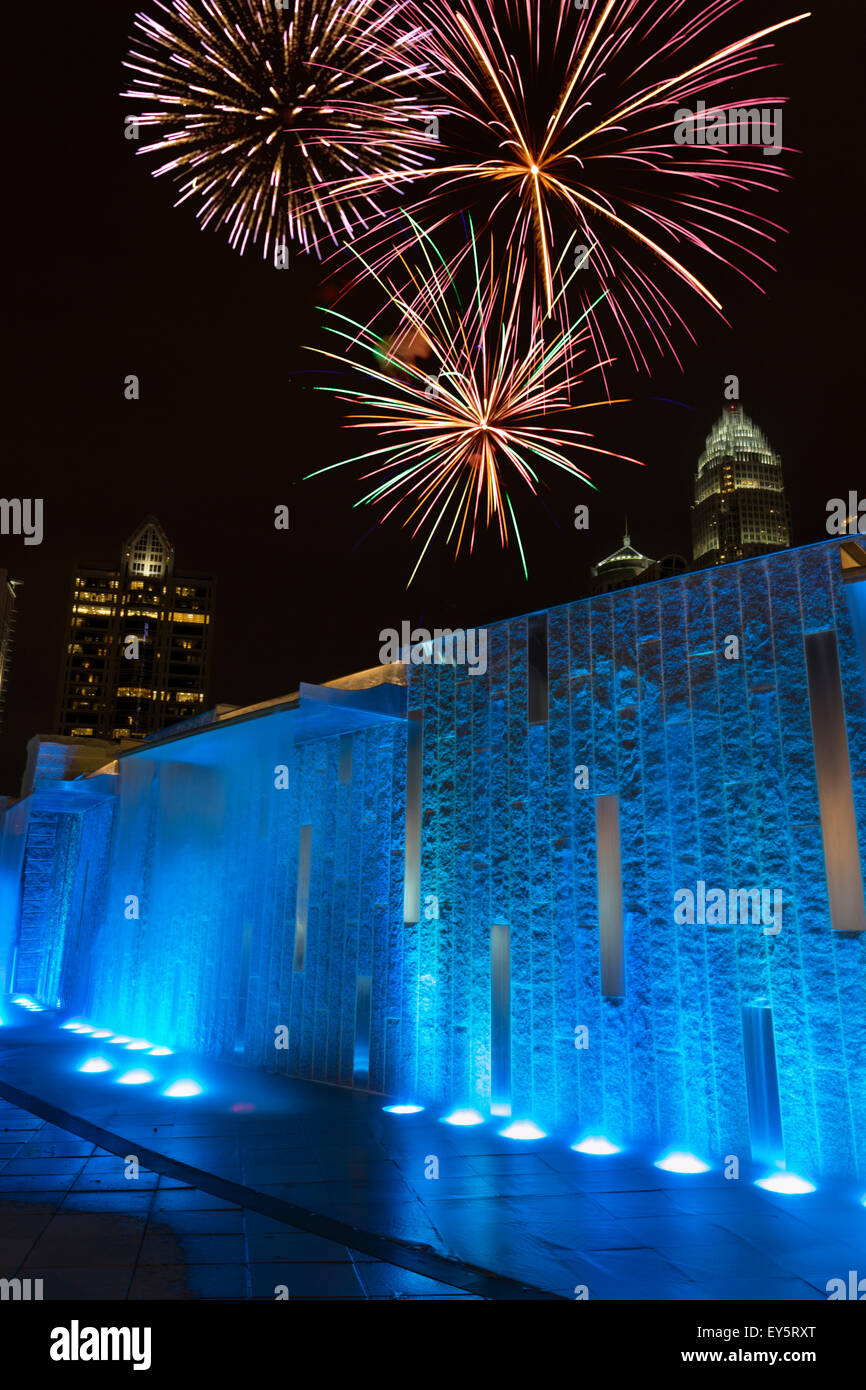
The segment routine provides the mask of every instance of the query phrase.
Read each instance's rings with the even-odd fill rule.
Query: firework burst
[[[753,270],[773,268],[764,253],[783,229],[754,210],[754,193],[776,191],[785,171],[759,150],[674,142],[675,111],[697,96],[715,111],[781,105],[785,98],[756,96],[745,83],[771,65],[771,36],[808,15],[782,20],[730,41],[720,37],[741,0],[714,0],[700,6],[676,0],[592,0],[584,9],[562,0],[425,1],[405,17],[428,28],[423,47],[430,64],[425,79],[441,118],[441,142],[436,165],[403,171],[401,205],[433,232],[466,205],[500,228],[547,315],[560,300],[557,274],[564,239],[583,246],[583,276],[575,291],[603,356],[608,356],[602,325],[590,305],[603,288],[605,309],[625,337],[635,367],[648,365],[642,342],[675,352],[671,329],[688,326],[668,294],[677,281],[721,315],[723,304],[689,266],[724,262],[751,280]],[[370,255],[380,269],[404,248],[394,230],[401,214],[384,215],[373,234],[378,250]],[[324,196],[372,198],[394,185],[374,174],[335,182]]]
[[[144,105],[137,123],[158,137],[139,152],[169,156],[153,173],[171,176],[179,186],[178,204],[192,200],[202,227],[224,228],[238,252],[258,242],[265,258],[289,238],[316,250],[322,237],[334,240],[363,221],[367,199],[354,206],[351,196],[322,199],[321,189],[334,181],[374,177],[387,182],[393,169],[416,169],[431,157],[423,119],[408,85],[418,69],[411,55],[415,34],[405,15],[398,34],[394,25],[403,8],[402,0],[388,4],[371,0],[259,0],[173,0],[171,5],[155,4],[155,14],[137,14],[131,50],[124,65],[133,73],[131,89],[122,94]]]
[[[344,365],[347,356],[365,379],[360,387],[318,387],[362,408],[349,418],[348,427],[376,431],[382,445],[333,465],[372,464],[362,479],[376,481],[356,505],[384,505],[380,524],[399,511],[421,547],[409,585],[435,536],[444,532],[445,542],[473,550],[480,525],[495,528],[504,549],[514,535],[526,574],[526,562],[511,491],[520,484],[536,495],[541,485],[536,465],[549,465],[594,486],[569,455],[575,449],[627,459],[590,443],[592,434],[557,424],[564,413],[603,402],[573,403],[574,390],[598,364],[581,365],[588,333],[584,324],[560,328],[544,343],[537,310],[526,313],[521,293],[525,266],[498,276],[493,243],[482,261],[474,230],[459,259],[470,262],[474,277],[473,294],[462,303],[453,270],[429,236],[409,218],[418,253],[412,258],[400,257],[411,290],[406,292],[365,264],[385,292],[401,327],[388,338],[332,309],[326,309],[327,327],[346,344],[342,354],[313,349]],[[428,361],[418,360],[419,344],[425,345]]]

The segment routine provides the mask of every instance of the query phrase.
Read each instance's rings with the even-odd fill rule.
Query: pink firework
[[[406,248],[403,210],[433,232],[469,210],[514,250],[513,264],[546,314],[586,314],[599,360],[608,357],[605,320],[592,306],[604,290],[604,313],[623,335],[635,367],[647,367],[646,344],[674,352],[674,328],[690,331],[672,296],[677,284],[723,315],[722,302],[704,280],[714,263],[732,267],[759,288],[757,274],[771,269],[772,245],[783,228],[762,214],[758,195],[775,192],[786,175],[775,152],[731,138],[712,144],[706,118],[744,132],[741,113],[781,113],[786,99],[753,91],[754,76],[774,66],[772,37],[808,16],[796,15],[730,38],[731,17],[744,0],[590,0],[584,9],[567,0],[410,1],[400,16],[417,37],[420,31],[434,160],[417,168],[417,139],[408,144],[404,169],[336,179],[320,190],[320,199],[369,209],[363,227],[356,220],[352,231],[370,242],[372,262],[381,270]],[[576,268],[581,272],[565,302],[558,290]],[[705,119],[687,120],[705,103]]]

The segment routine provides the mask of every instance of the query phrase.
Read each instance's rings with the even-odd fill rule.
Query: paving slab
[[[866,1264],[866,1210],[843,1184],[801,1197],[780,1197],[755,1188],[751,1171],[730,1183],[718,1172],[687,1176],[656,1170],[650,1154],[628,1153],[602,1157],[574,1153],[565,1134],[516,1143],[499,1135],[500,1120],[462,1129],[441,1123],[444,1111],[397,1117],[383,1112],[385,1098],[184,1055],[148,1060],[155,1079],[145,1086],[121,1087],[105,1076],[77,1071],[95,1045],[58,1027],[49,1013],[0,1034],[0,1092],[13,1106],[0,1112],[0,1190],[22,1202],[49,1197],[67,1217],[103,1213],[149,1221],[130,1271],[129,1297],[275,1297],[276,1269],[306,1270],[299,1297],[575,1298],[583,1285],[594,1299],[820,1298],[829,1279]],[[204,1088],[198,1096],[172,1100],[161,1093],[178,1076],[194,1076]],[[121,1161],[134,1154],[141,1160],[138,1188],[130,1192]],[[365,1277],[357,1271],[370,1266],[402,1273]],[[93,1144],[89,1153],[62,1152],[63,1144]],[[60,1146],[58,1154],[40,1152],[49,1142]]]

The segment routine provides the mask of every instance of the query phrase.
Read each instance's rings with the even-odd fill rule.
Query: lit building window
[[[59,733],[74,734],[83,715],[90,721],[85,735],[120,740],[144,738],[206,706],[209,697],[204,688],[209,656],[211,581],[174,575],[174,550],[156,517],[147,517],[122,547],[119,571],[83,571],[73,575]],[[126,636],[137,636],[140,645],[136,661],[124,662]],[[132,686],[118,684],[131,678],[138,683]]]

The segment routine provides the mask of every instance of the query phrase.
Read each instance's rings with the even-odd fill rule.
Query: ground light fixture
[[[622,1152],[621,1147],[615,1144],[604,1136],[596,1135],[590,1135],[570,1146],[573,1151],[585,1154],[603,1156]]]
[[[173,1055],[173,1049],[160,1045],[155,1046],[150,1040],[122,1034],[114,1034],[112,1030],[103,1028],[97,1028],[78,1019],[71,1019],[60,1025],[62,1029],[75,1032],[82,1035],[87,1034],[91,1039],[109,1040],[113,1046],[123,1046],[126,1050],[135,1051],[145,1051],[151,1056],[168,1056]]]
[[[655,1162],[654,1166],[664,1171],[687,1175],[703,1173],[709,1171],[709,1165],[692,1153],[685,1151],[673,1151]]]
[[[201,1094],[203,1089],[199,1083],[192,1079],[187,1078],[185,1079],[180,1079],[170,1084],[162,1093],[166,1097],[178,1098],[195,1096]]]
[[[58,1026],[62,1029],[95,1039],[106,1039],[131,1051],[147,1051],[150,1056],[174,1056],[172,1049],[159,1045],[153,1046],[149,1040],[114,1034],[109,1029],[98,1029],[79,1020],[70,1020]],[[756,1180],[755,1185],[767,1191],[782,1195],[802,1195],[816,1191],[816,1185],[797,1174],[779,1171]],[[709,1165],[689,1151],[673,1150],[655,1162],[654,1166],[664,1171],[685,1175],[699,1174],[709,1171]],[[588,1135],[569,1147],[575,1152],[597,1156],[613,1155],[622,1152],[621,1147],[603,1135]],[[500,1137],[531,1142],[548,1136],[532,1120],[519,1120],[499,1131]],[[457,1109],[442,1118],[442,1122],[461,1127],[470,1127],[485,1123],[480,1111],[469,1107]],[[182,1078],[170,1084],[162,1093],[165,1097],[186,1098],[201,1094],[204,1088],[192,1078]],[[104,1057],[94,1056],[85,1060],[77,1069],[83,1074],[100,1074],[114,1069],[113,1064]],[[117,1078],[118,1084],[132,1085],[145,1084],[155,1079],[152,1073],[143,1068],[135,1068]],[[422,1113],[426,1108],[414,1102],[382,1106],[384,1113],[402,1115]],[[12,1002],[33,1011],[43,1011],[37,1003],[20,995]],[[859,1198],[859,1204],[866,1209],[866,1193]]]
[[[813,1192],[817,1189],[814,1184],[796,1174],[783,1171],[768,1175],[757,1180],[755,1185],[767,1191],[784,1195],[801,1195]]]
[[[531,1120],[522,1120],[514,1122],[499,1132],[500,1137],[510,1138],[508,1139],[529,1141],[541,1139],[546,1137],[546,1133]]]

